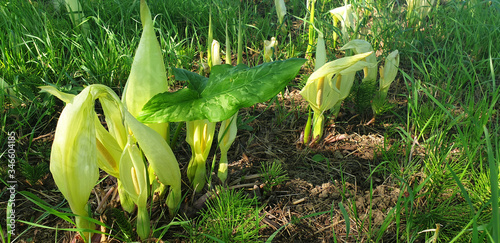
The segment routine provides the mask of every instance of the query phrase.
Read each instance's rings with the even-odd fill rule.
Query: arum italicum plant
[[[286,11],[286,6],[284,0],[274,0],[277,14],[279,20],[279,24],[282,32],[284,34],[286,33],[286,29],[284,24],[283,26],[284,16],[286,15],[287,9]]]
[[[216,122],[222,122],[219,137],[222,158],[236,136],[236,128],[235,123],[238,110],[243,107],[248,107],[256,103],[266,101],[274,96],[285,87],[287,83],[295,77],[305,60],[301,59],[289,59],[284,61],[271,62],[250,68],[242,63],[234,67],[228,64],[213,66],[209,78],[181,69],[174,69],[175,77],[178,81],[188,81],[187,87],[174,92],[166,92],[153,97],[144,107],[139,119],[146,122],[179,122],[186,121],[187,129],[186,140],[192,149],[192,157],[188,166],[188,177],[197,192],[201,191],[205,185],[206,171],[205,163],[212,144],[214,131]],[[218,177],[224,181],[227,176],[227,161],[221,158]]]
[[[135,119],[126,109],[116,94],[109,88],[103,85],[94,84],[87,87],[79,94],[75,96],[57,91],[51,87],[41,87],[42,90],[53,94],[60,98],[67,103],[58,122],[51,154],[51,161],[50,166],[51,172],[58,187],[68,201],[73,212],[80,216],[88,216],[85,206],[99,175],[98,168],[102,169],[122,182],[125,190],[138,208],[137,230],[142,240],[149,235],[149,217],[147,213],[146,206],[149,184],[147,180],[145,157],[153,168],[160,182],[171,187],[171,192],[167,199],[167,204],[173,214],[181,198],[181,187],[180,170],[174,155],[167,143],[158,133]],[[118,113],[122,115],[108,120],[108,125],[115,126],[122,124],[127,137],[125,147],[121,148],[116,137],[106,130],[100,123],[94,110],[94,102],[98,98],[103,106],[105,115]],[[93,225],[81,217],[77,217],[76,223],[78,228],[93,229]],[[85,235],[86,239],[91,235]]]
[[[51,152],[51,158],[50,169],[55,182],[61,192],[69,203],[71,209],[76,216],[76,224],[79,229],[94,229],[95,225],[82,217],[88,217],[87,201],[94,186],[98,179],[99,175],[97,160],[96,133],[94,118],[94,100],[88,87],[70,101],[62,112],[57,125]],[[91,233],[85,233],[82,237],[90,240]]]
[[[145,0],[141,0],[140,5],[140,14],[143,30],[139,44],[136,51],[129,76],[122,97],[122,101],[133,116],[136,117],[150,98],[157,94],[168,91],[169,83],[166,75],[166,71],[163,59],[161,48],[157,40],[150,11]],[[168,143],[170,139],[169,123],[150,123],[149,126],[164,138]],[[154,190],[159,191],[162,196],[165,186],[156,184],[153,170],[150,166],[148,170],[150,174],[150,183],[154,183]]]
[[[150,218],[147,209],[147,203],[149,183],[147,176],[146,168],[141,150],[137,146],[135,139],[132,135],[129,135],[127,144],[124,149],[123,153],[120,160],[120,173],[123,178],[130,178],[133,180],[123,180],[123,185],[128,194],[137,206],[138,209],[137,214],[137,226],[136,231],[142,240],[149,236],[150,226]]]
[[[207,46],[208,44],[207,51],[207,56],[208,72],[210,72],[211,67],[212,69],[214,57],[213,56],[212,51],[214,43],[213,40],[213,27],[212,20],[211,9],[210,7],[209,18],[209,24],[208,37]]]
[[[314,33],[315,30],[314,27],[315,6],[316,0],[308,0],[306,5],[310,15],[309,21],[308,25],[309,23],[308,37],[309,37],[308,41],[308,45],[306,51],[306,56],[310,56],[313,49]]]
[[[376,93],[374,99],[372,103],[372,108],[375,115],[381,112],[385,102],[387,95],[389,89],[397,74],[399,66],[399,53],[397,49],[389,54],[386,58],[384,66],[380,66],[380,70],[379,89]]]
[[[187,174],[188,178],[192,184],[193,187],[196,192],[201,192],[204,187],[206,180],[206,163],[212,144],[214,136],[216,123],[208,121],[207,119],[200,120],[188,121],[186,123],[186,142],[190,145],[192,154],[188,165]],[[211,46],[208,52],[211,59],[209,61],[210,67],[222,64],[221,63],[220,52],[220,43],[216,40],[212,40]],[[208,36],[212,36],[210,32]]]
[[[236,137],[237,133],[237,126],[236,122],[237,120],[238,112],[236,112],[232,117],[221,122],[220,128],[218,134],[218,139],[220,152],[220,156],[218,171],[218,175],[219,179],[224,183],[227,178],[228,160],[227,155],[228,151]],[[221,65],[221,62],[218,42],[212,45],[212,53],[214,54],[213,65]],[[229,53],[230,51],[229,45],[227,45],[226,52]],[[229,38],[226,34],[226,43],[229,43]],[[231,60],[227,56],[226,60],[227,59]]]
[[[188,86],[175,92],[164,92],[153,97],[144,107],[138,118],[145,123],[178,122],[186,122],[187,131],[186,140],[191,147],[192,155],[188,167],[187,175],[196,192],[201,192],[206,182],[206,162],[213,140],[215,128],[215,123],[230,119],[234,121],[240,108],[247,107],[259,102],[264,102],[272,97],[285,87],[287,83],[295,77],[305,60],[301,59],[291,59],[283,61],[268,63],[251,68],[241,64],[242,50],[242,30],[241,21],[239,21],[237,67],[228,64],[220,65],[220,52],[211,49],[218,49],[218,42],[210,42],[210,60],[212,64],[209,78],[181,69],[174,68],[175,78],[179,81],[188,81]],[[229,147],[233,140],[232,135],[237,131],[229,131],[224,134],[229,134],[227,139],[223,138],[221,142],[221,150]],[[222,160],[221,175],[222,180],[227,174],[227,161]],[[222,125],[231,129],[232,125]],[[209,38],[212,31],[209,27]]]
[[[313,119],[312,123],[313,135],[313,139],[317,141],[323,136],[324,112],[335,106],[343,97],[347,97],[350,91],[354,77],[355,72],[371,65],[363,60],[374,52],[367,52],[351,56],[342,58],[326,63],[318,69],[309,77],[305,87],[301,90],[300,94],[308,101],[309,105],[313,110]],[[304,136],[310,133],[309,132],[310,127],[306,126]],[[353,78],[343,78],[343,76],[351,77]]]
[[[323,66],[326,62],[327,60],[326,51],[326,47],[323,33],[317,29],[318,33],[318,37],[316,49],[316,51],[315,70],[317,70]],[[303,142],[308,145],[309,141],[311,124],[311,110],[309,107],[308,117],[305,130],[304,131],[304,138]]]
[[[212,66],[216,65],[220,65],[222,62],[220,56],[220,45],[218,41],[213,39],[211,47],[212,59],[211,64],[212,62]]]
[[[372,108],[375,116],[376,115],[381,112],[386,98],[389,87],[396,77],[399,65],[399,53],[396,49],[386,57],[385,65],[380,67],[379,90],[375,93],[374,98],[372,102]],[[363,68],[364,73],[364,77],[362,82],[375,82],[377,77],[377,61],[374,53],[364,59],[372,66]],[[373,51],[371,44],[366,41],[357,39],[351,41],[341,48],[341,50],[353,49],[355,53],[362,53],[370,51]],[[334,114],[338,113],[338,109],[334,109]]]
[[[211,122],[206,119],[202,120],[186,121],[186,142],[190,145],[192,154],[191,158],[188,165],[187,176],[196,192],[201,192],[204,187],[206,180],[206,163],[212,144],[215,131],[216,122]],[[210,68],[214,65],[221,65],[220,52],[220,43],[216,40],[212,40],[211,46],[208,52],[211,60],[209,60]],[[209,33],[209,37],[213,34]]]
[[[206,181],[206,161],[208,157],[212,144],[215,131],[216,122],[211,122],[206,119],[202,120],[198,120],[190,121],[186,122],[186,142],[191,146],[192,155],[188,165],[187,171],[187,175],[193,187],[196,192],[201,192],[205,185]]]
[[[164,185],[170,185],[170,192],[167,198],[167,204],[173,216],[181,198],[181,181],[180,170],[176,159],[165,138],[164,128],[157,129],[165,124],[153,126],[157,131],[136,120],[135,117],[142,107],[130,102],[143,102],[139,96],[152,96],[151,92],[156,85],[161,90],[166,84],[165,71],[163,66],[157,62],[163,63],[160,49],[153,32],[144,30],[133,64],[131,76],[127,82],[123,102],[119,98],[110,88],[97,84],[88,86],[77,96],[63,93],[50,86],[41,87],[42,91],[49,92],[67,103],[58,122],[57,128],[51,155],[51,171],[60,190],[68,201],[73,212],[78,216],[76,220],[78,228],[93,229],[93,225],[79,216],[88,216],[85,207],[90,193],[98,178],[98,168],[117,178],[120,201],[127,211],[133,211],[133,203],[138,206],[137,232],[142,239],[146,238],[149,234],[149,216],[146,207],[149,185],[146,158],[153,172],[149,176],[157,179]],[[149,10],[144,0],[141,0],[141,17],[145,29],[153,30]],[[94,102],[98,98],[103,109],[108,128],[107,131],[101,124],[94,110]],[[131,114],[128,109],[133,110],[136,114]],[[136,88],[143,92],[135,92]],[[89,238],[90,234],[83,236]]]
[[[341,33],[342,37],[343,43],[347,43],[349,40],[349,34],[348,30],[351,28],[354,28],[355,24],[354,23],[354,17],[351,4],[346,4],[345,6],[339,7],[329,11],[333,19],[333,23],[334,27],[338,28],[339,28]],[[336,31],[334,31],[333,36],[334,44],[334,48],[336,48],[336,43],[338,39],[338,35]],[[340,29],[339,27],[339,22],[341,26]]]
[[[218,138],[221,157],[220,156],[218,171],[218,177],[223,183],[227,179],[228,171],[228,159],[227,154],[230,148],[236,137],[237,133],[237,117],[238,113],[235,113],[232,117],[221,122],[221,125],[218,134]]]
[[[137,117],[142,108],[154,95],[168,91],[169,83],[167,77],[161,49],[156,37],[150,11],[145,0],[140,0],[140,13],[143,30],[139,44],[134,57],[130,74],[126,84],[122,98],[123,103],[132,116]],[[159,136],[154,135],[151,141],[160,137],[167,142],[167,146],[162,142],[158,141],[155,145],[144,148],[140,147],[143,151],[150,150],[150,156],[161,155],[155,158],[157,160],[168,159],[168,163],[178,164],[168,144],[169,138],[169,123],[163,123],[148,123],[146,125],[155,131]],[[163,171],[168,168],[157,166],[162,164],[150,163],[149,171],[150,183],[154,181],[155,175],[164,174],[163,179],[158,178],[163,185],[172,185],[174,181],[164,180],[169,176],[180,181],[180,172],[176,171],[175,176],[169,175],[169,172]],[[167,204],[173,214],[181,198],[180,184],[171,190],[175,193],[169,195],[167,199]]]

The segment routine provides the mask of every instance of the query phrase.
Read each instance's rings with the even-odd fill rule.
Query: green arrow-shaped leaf
[[[213,66],[210,78],[202,85],[194,84],[187,87],[176,92],[167,92],[156,95],[145,105],[138,119],[143,122],[151,123],[170,122],[176,122],[209,119],[210,122],[218,122],[229,118],[241,108],[250,106],[257,103],[266,101],[273,97],[287,85],[297,74],[306,59],[300,59],[295,58],[282,61],[278,61],[264,64],[250,68],[244,65],[240,65],[233,67],[226,65]],[[182,75],[182,79],[198,79],[194,82],[200,82],[201,76],[186,73],[187,71],[175,71]]]

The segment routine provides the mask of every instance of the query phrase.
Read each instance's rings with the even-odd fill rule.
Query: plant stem
[[[310,13],[309,34],[309,40],[306,52],[306,56],[310,57],[313,49],[314,39],[314,31],[315,33],[314,26],[314,20],[315,8],[315,4],[316,0],[311,0],[310,3],[309,9]]]
[[[308,117],[304,131],[303,143],[306,144],[308,144],[309,143],[311,127],[312,118],[311,113],[311,109],[309,106]]]

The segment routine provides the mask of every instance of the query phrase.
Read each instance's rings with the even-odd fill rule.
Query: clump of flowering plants
[[[337,103],[342,101],[349,94],[354,78],[355,73],[370,65],[370,64],[362,60],[373,53],[371,52],[367,52],[348,57],[344,57],[327,63],[317,69],[309,78],[305,86],[300,92],[300,93],[309,104],[313,111],[312,130],[312,135],[313,141],[318,141],[323,136],[324,116],[324,112],[334,107]],[[306,126],[304,133],[304,137],[308,135],[311,128],[312,127]],[[309,139],[305,137],[305,141],[309,141]]]
[[[189,81],[187,86],[175,92],[166,92],[156,95],[146,104],[138,117],[140,121],[149,123],[160,122],[187,122],[187,142],[194,148],[191,166],[188,170],[188,176],[196,191],[200,192],[205,185],[206,171],[205,162],[206,156],[209,152],[207,148],[213,142],[213,135],[214,123],[224,121],[223,127],[231,127],[231,120],[235,121],[235,116],[240,108],[248,107],[260,102],[265,102],[274,96],[286,86],[296,75],[303,64],[306,60],[294,58],[286,60],[267,63],[251,68],[243,64],[232,66],[228,64],[212,66],[209,78],[181,69],[174,69],[175,77],[178,81]],[[226,145],[230,146],[230,137],[225,141],[220,137],[221,149],[227,149]],[[227,175],[227,169],[221,167],[220,174],[222,181]],[[221,166],[226,166],[224,160]],[[192,130],[188,125],[193,124]],[[192,121],[197,121],[195,125]]]
[[[91,191],[99,177],[99,168],[116,177],[123,185],[125,194],[138,206],[137,232],[142,239],[146,238],[149,234],[149,217],[146,206],[149,187],[146,159],[154,170],[159,181],[172,187],[167,201],[172,213],[180,202],[181,192],[180,170],[176,159],[172,151],[162,136],[152,129],[138,121],[128,111],[115,93],[107,86],[96,84],[87,87],[76,96],[60,92],[51,87],[41,87],[42,90],[52,93],[67,103],[62,112],[57,125],[51,155],[50,170],[59,189],[67,200],[72,210],[77,215],[76,222],[78,228],[93,229],[93,224],[80,216],[88,216],[86,206]],[[109,118],[107,122],[110,127],[116,127],[120,136],[116,136],[104,128],[97,117],[93,106],[98,98]],[[119,145],[118,137],[126,137],[126,142],[123,147]],[[91,235],[85,235],[86,239]]]
[[[355,56],[347,56],[327,63],[323,65],[325,57],[321,53],[326,52],[322,38],[319,38],[318,43],[316,71],[309,78],[305,86],[300,93],[308,102],[313,111],[312,128],[310,119],[309,118],[304,131],[304,143],[308,143],[311,127],[312,129],[312,141],[318,141],[323,137],[324,114],[328,109],[334,117],[338,115],[342,103],[348,96],[355,80],[355,76],[357,71],[363,70],[364,76],[361,83],[375,83],[377,76],[377,61],[372,47],[367,41],[358,39],[352,40],[342,47],[341,50],[354,49]],[[372,108],[375,115],[381,113],[384,106],[388,90],[396,76],[399,64],[399,53],[396,49],[386,57],[385,66],[380,68],[380,89],[374,94],[367,94],[367,98],[372,102]]]
[[[297,74],[305,59],[290,59],[283,61],[270,62],[251,68],[241,63],[241,38],[238,38],[238,65],[234,67],[229,64],[222,65],[219,51],[220,47],[217,41],[212,39],[213,31],[210,24],[208,36],[211,44],[208,49],[210,78],[182,69],[174,69],[175,78],[179,81],[187,81],[187,86],[175,92],[164,92],[153,97],[144,107],[138,118],[141,122],[150,123],[186,122],[186,142],[190,145],[192,154],[187,170],[187,176],[195,192],[201,192],[207,183],[206,163],[214,138],[214,134],[217,122],[222,122],[217,139],[221,154],[218,172],[219,179],[224,183],[227,178],[227,153],[236,136],[237,130],[237,113],[240,108],[252,106],[257,103],[269,100],[285,87]],[[226,43],[230,42],[226,38]],[[227,53],[231,52],[228,48]]]
[[[121,204],[125,210],[131,212],[137,204],[137,232],[141,239],[148,238],[150,231],[150,221],[147,209],[147,200],[150,189],[150,183],[156,178],[164,185],[170,185],[170,192],[167,198],[167,205],[173,215],[181,200],[181,175],[178,163],[166,140],[167,123],[146,125],[135,118],[144,104],[155,94],[167,90],[168,86],[160,48],[154,33],[150,12],[145,0],[141,0],[141,19],[144,30],[132,66],[131,73],[125,88],[124,95],[121,100],[108,86],[97,84],[88,86],[76,96],[61,92],[51,86],[40,87],[43,91],[51,93],[66,103],[58,122],[52,147],[50,169],[58,188],[67,200],[72,211],[77,215],[76,220],[77,227],[83,229],[93,229],[95,225],[84,218],[88,216],[87,203],[91,191],[99,177],[99,168],[117,178]],[[100,101],[105,116],[108,129],[103,128],[94,109],[96,99]],[[89,239],[91,233],[87,233],[82,237]]]
[[[220,133],[218,138],[222,154],[226,154],[235,136],[236,116],[238,109],[269,100],[287,85],[297,74],[305,59],[297,59],[268,63],[252,68],[246,66],[216,65],[212,67],[209,78],[181,69],[174,69],[177,80],[190,82],[186,87],[175,92],[168,92],[168,83],[160,47],[156,39],[150,12],[145,0],[141,0],[141,20],[143,24],[143,33],[132,66],[131,72],[121,99],[107,86],[95,84],[86,87],[77,95],[64,93],[51,86],[39,87],[44,91],[57,97],[67,103],[58,122],[52,147],[50,168],[56,184],[69,203],[71,209],[76,216],[77,227],[87,232],[93,231],[95,225],[87,220],[89,216],[88,202],[91,191],[99,179],[99,168],[116,178],[121,203],[124,209],[130,212],[137,207],[137,224],[136,231],[142,240],[150,235],[150,216],[147,209],[148,197],[151,193],[153,181],[157,180],[163,185],[171,186],[166,202],[171,214],[175,214],[181,199],[181,175],[178,163],[168,143],[168,122],[187,122],[187,140],[193,149],[193,160],[203,160],[203,163],[190,163],[188,170],[188,177],[195,186],[197,192],[202,190],[206,182],[205,161],[212,141],[216,122],[224,121],[222,127],[225,132]],[[100,103],[106,120],[107,128],[102,125],[94,108],[97,99]],[[223,165],[220,169],[221,180],[227,175],[227,170]],[[83,238],[89,240],[92,233],[83,233]],[[227,158],[221,158],[221,164],[227,164]]]

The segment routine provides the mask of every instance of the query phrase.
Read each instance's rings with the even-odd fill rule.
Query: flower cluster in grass
[[[77,215],[76,226],[83,229],[93,229],[95,225],[85,219],[87,212],[87,202],[91,191],[98,179],[98,168],[117,178],[120,192],[120,201],[124,209],[131,212],[137,204],[137,232],[142,240],[150,236],[150,219],[147,204],[153,182],[157,179],[164,185],[171,186],[167,202],[171,215],[175,214],[181,200],[181,175],[178,163],[168,143],[168,121],[186,121],[186,139],[192,150],[192,157],[188,167],[187,174],[196,192],[201,192],[206,182],[206,160],[212,144],[216,122],[223,121],[219,135],[219,139],[222,156],[218,175],[224,181],[227,176],[227,152],[236,135],[235,122],[235,115],[239,108],[249,106],[269,99],[282,89],[289,81],[293,79],[305,60],[297,59],[270,63],[252,68],[241,65],[234,67],[227,65],[221,65],[218,42],[214,39],[208,52],[210,79],[185,70],[176,69],[176,78],[182,80],[185,76],[189,82],[188,87],[175,92],[168,92],[168,84],[160,48],[156,37],[150,12],[145,0],[141,0],[140,9],[143,33],[132,64],[132,68],[121,99],[107,86],[96,84],[88,86],[77,95],[61,92],[51,86],[39,87],[44,91],[55,95],[66,103],[57,125],[51,156],[51,172],[58,187],[68,201],[72,210]],[[100,122],[94,109],[94,102],[98,99],[102,105],[108,128],[104,128]],[[84,238],[89,239],[92,233],[85,233]],[[141,119],[144,124],[138,121],[136,117]]]
[[[40,87],[42,90],[50,93],[65,101],[66,105],[57,124],[54,142],[52,148],[50,169],[56,183],[76,215],[87,216],[86,205],[91,191],[98,179],[98,167],[118,179],[121,203],[124,209],[131,212],[136,204],[138,209],[137,231],[142,240],[148,237],[150,230],[147,206],[150,182],[148,175],[152,180],[156,176],[161,183],[171,187],[167,203],[173,215],[180,202],[181,196],[180,170],[176,159],[166,140],[167,124],[151,124],[151,128],[136,120],[135,117],[144,103],[156,93],[167,90],[168,86],[160,50],[154,32],[149,9],[144,0],[141,3],[141,18],[144,29],[122,100],[107,86],[97,84],[88,86],[76,96],[61,92],[51,86]],[[108,126],[108,131],[102,126],[94,110],[94,103],[98,98],[101,103]],[[93,229],[93,225],[89,223],[81,217],[77,217],[77,227],[82,228]],[[144,159],[148,158],[149,166]],[[85,236],[88,240],[90,235]]]
[[[364,70],[364,76],[362,81],[371,83],[376,81],[377,75],[377,63],[376,58],[370,43],[363,40],[356,39],[349,42],[340,49],[343,50],[353,49],[356,55],[345,57],[326,63],[325,47],[322,33],[320,32],[318,40],[316,55],[316,70],[309,78],[305,86],[300,93],[308,102],[313,111],[312,128],[312,141],[317,142],[323,137],[324,117],[324,113],[328,110],[332,110],[332,115],[337,117],[343,100],[347,98],[352,88],[355,77],[357,71]],[[374,114],[380,113],[381,108],[384,104],[389,87],[397,75],[399,63],[399,55],[397,50],[388,55],[384,66],[380,68],[381,72],[380,79],[380,88],[376,94],[372,94],[374,98],[372,105]],[[309,137],[311,126],[307,123],[304,133],[304,143],[308,144],[311,138]]]

